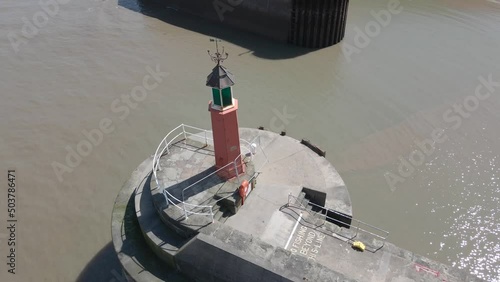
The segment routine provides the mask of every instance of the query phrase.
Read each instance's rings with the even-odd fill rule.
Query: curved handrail
[[[161,188],[157,175],[157,171],[159,167],[159,163],[162,155],[163,155],[165,151],[166,149],[168,154],[168,148],[173,141],[174,140],[179,137],[182,133],[177,134],[176,136],[166,143],[162,150],[161,151],[161,152],[158,156],[158,153],[167,139],[171,134],[180,128],[184,126],[183,123],[170,131],[162,140],[158,146],[155,152],[155,154],[153,158],[153,175],[155,179],[156,187]],[[167,204],[170,203],[174,205],[176,207],[180,209],[183,209],[175,203],[172,199],[176,199],[177,203],[181,203],[181,201],[164,189],[162,187],[162,192],[166,200]]]
[[[208,137],[207,134],[212,133],[211,131],[183,124],[181,124],[173,129],[162,139],[155,152],[153,159],[153,164],[152,169],[156,184],[158,188],[161,188],[167,204],[171,204],[178,208],[183,210],[187,219],[188,214],[196,214],[210,216],[213,222],[214,218],[213,209],[214,205],[197,205],[188,203],[184,201],[184,192],[198,183],[229,165],[234,165],[239,158],[242,158],[243,154],[241,154],[232,161],[216,171],[182,190],[183,199],[181,200],[177,198],[166,190],[166,189],[161,187],[160,183],[157,176],[157,170],[161,170],[160,161],[165,152],[170,153],[169,149],[174,142],[176,142],[187,139],[187,135],[200,137],[205,139],[205,143],[208,144],[208,140],[213,141],[213,138]],[[208,208],[209,212],[204,213],[187,210],[186,207],[197,208],[203,210]],[[204,133],[204,136],[200,136],[199,133],[186,132],[186,128],[200,131]],[[247,140],[241,139],[239,140],[248,144],[251,148],[251,144]],[[253,155],[251,150],[245,146],[245,149]],[[174,136],[173,136],[179,129],[183,130]],[[178,140],[176,139],[183,135],[183,139]],[[178,204],[182,203],[182,207]]]

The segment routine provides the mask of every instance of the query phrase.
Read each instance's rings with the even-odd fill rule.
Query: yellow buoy
[[[366,247],[365,246],[361,241],[356,241],[352,243],[352,247],[359,250],[360,251],[364,251]]]

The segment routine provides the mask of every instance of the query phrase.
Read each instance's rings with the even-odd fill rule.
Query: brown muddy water
[[[386,0],[351,1],[345,40],[336,46],[314,51],[286,46],[178,14],[174,9],[148,5],[133,0],[63,1],[47,13],[38,0],[2,0],[0,4],[0,189],[0,281],[119,281],[118,268],[110,243],[110,217],[115,196],[136,166],[153,152],[165,134],[180,123],[206,128],[210,127],[207,109],[210,91],[203,83],[213,66],[205,50],[214,48],[208,39],[213,35],[222,38],[230,57],[224,64],[236,75],[235,95],[240,100],[239,125],[246,127],[263,126],[275,131],[285,129],[291,137],[309,139],[327,151],[327,157],[340,172],[350,190],[355,217],[390,231],[390,242],[437,260],[469,271],[489,281],[500,281],[500,126],[500,3],[495,0],[424,0],[418,1],[402,0],[398,7],[389,11]],[[8,272],[9,241],[7,173],[9,169],[15,169],[16,184],[15,275]],[[148,83],[146,92],[137,92],[144,80]],[[127,100],[133,90],[138,100]]]

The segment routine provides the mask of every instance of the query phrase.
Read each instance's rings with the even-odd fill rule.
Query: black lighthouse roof
[[[211,73],[207,76],[207,80],[206,85],[207,86],[220,89],[226,88],[234,85],[234,77],[232,73],[223,66],[219,64],[217,64],[213,69]]]

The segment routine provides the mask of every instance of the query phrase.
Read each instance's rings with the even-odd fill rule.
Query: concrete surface
[[[250,129],[240,129],[241,139],[258,144],[257,154],[251,160],[259,175],[256,186],[236,215],[226,217],[224,221],[212,222],[209,216],[192,214],[186,219],[182,205],[167,205],[159,187],[151,179],[152,158],[148,159],[135,171],[118,196],[113,215],[113,241],[121,262],[133,281],[160,281],[169,275],[175,279],[191,279],[201,281],[384,281],[400,282],[421,281],[482,281],[467,273],[431,260],[377,239],[368,233],[356,232],[355,228],[346,229],[325,220],[324,215],[313,212],[308,200],[301,191],[303,186],[326,193],[326,206],[352,216],[349,194],[342,180],[331,164],[292,138],[265,131]],[[162,170],[158,173],[161,187],[184,187],[209,174],[214,163],[210,147],[195,140],[189,140],[184,144],[173,146],[169,154],[161,158]],[[137,261],[130,251],[125,251],[125,243],[138,241],[128,234],[142,234],[146,240],[141,248],[151,249],[147,258],[156,255],[156,261],[166,267],[161,271]],[[190,205],[211,203],[215,194],[207,191],[224,184],[212,180],[200,184],[188,197]],[[362,240],[367,246],[367,252],[358,252],[351,248],[352,240]],[[188,207],[194,211],[203,212],[205,208]],[[288,194],[296,196],[295,201],[288,201]],[[181,273],[175,271],[167,265],[176,267]],[[127,248],[141,249],[135,245]]]
[[[134,202],[134,191],[140,186],[144,184],[151,171],[152,156],[140,164],[138,168],[132,173],[131,177],[122,187],[115,201],[112,215],[111,230],[114,249],[123,268],[123,276],[118,278],[120,282],[127,281],[147,281],[151,282],[160,281],[166,281],[179,282],[190,281],[173,269],[166,267],[164,262],[159,259],[149,247],[142,235],[141,229],[137,220]]]

